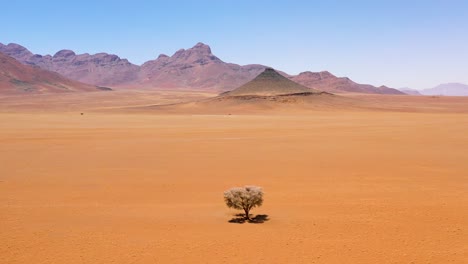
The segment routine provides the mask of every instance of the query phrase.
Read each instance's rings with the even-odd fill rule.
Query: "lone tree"
[[[247,186],[243,187],[235,187],[228,190],[224,192],[224,199],[228,207],[240,210],[244,210],[245,214],[245,219],[250,221],[249,213],[252,208],[261,206],[263,202],[263,191],[261,187],[253,186]]]

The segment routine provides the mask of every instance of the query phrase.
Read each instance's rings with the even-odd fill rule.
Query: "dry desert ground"
[[[306,110],[271,111],[222,113],[166,113],[152,109],[126,112],[129,107],[207,98],[211,94],[178,92],[134,93],[116,92],[112,94],[100,92],[83,95],[25,96],[0,98],[0,262],[5,264],[30,263],[351,263],[468,263],[468,99],[400,96],[354,96],[353,99],[369,101],[381,108],[344,109],[319,108]],[[222,193],[228,188],[247,184],[262,186],[266,192],[264,206],[253,209],[252,214],[268,215],[268,221],[258,224],[229,222],[237,212],[224,206]]]

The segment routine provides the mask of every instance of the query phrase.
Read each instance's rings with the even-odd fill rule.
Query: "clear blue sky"
[[[180,48],[190,48],[198,42],[203,42],[211,46],[213,53],[225,61],[241,64],[257,63],[271,66],[294,75],[305,70],[316,71],[327,70],[339,76],[347,76],[358,82],[397,87],[428,88],[440,83],[453,82],[468,83],[468,1],[442,0],[334,1],[265,1],[261,0],[165,1],[120,0],[82,1],[20,1],[6,0],[1,3],[0,30],[0,42],[6,44],[12,42],[25,46],[33,52],[41,54],[52,54],[61,49],[71,49],[79,53],[107,52],[116,54],[137,64],[154,58],[161,53],[171,55]]]

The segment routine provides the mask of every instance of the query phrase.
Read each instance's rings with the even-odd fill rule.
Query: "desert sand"
[[[169,113],[148,106],[161,103],[178,103],[184,98],[203,100],[212,95],[201,93],[128,93],[116,91],[112,93],[91,93],[81,96],[74,94],[0,97],[0,263],[303,263],[468,263],[468,102],[467,98],[394,96],[350,96],[351,100],[365,100],[380,108],[318,108],[268,112],[269,108],[246,110],[242,108],[230,115],[209,109],[205,111]],[[260,224],[238,224],[228,222],[239,212],[227,208],[223,202],[223,190],[247,184],[262,186],[266,192],[264,206],[252,210],[253,214],[268,215],[268,220]],[[140,108],[139,112],[127,111],[131,107]]]

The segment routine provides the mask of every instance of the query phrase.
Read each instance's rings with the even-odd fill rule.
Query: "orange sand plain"
[[[445,108],[444,113],[411,111],[318,111],[281,114],[213,115],[122,113],[89,112],[88,108],[144,104],[157,99],[148,97],[117,103],[106,103],[101,99],[91,104],[92,97],[72,108],[56,103],[41,104],[41,99],[3,98],[0,116],[0,263],[328,263],[468,263],[468,99],[440,99],[459,102],[453,114]],[[261,185],[266,192],[264,206],[253,210],[252,214],[266,214],[270,220],[262,224],[237,224],[228,222],[237,212],[224,206],[222,192],[227,188],[247,184]],[[384,101],[405,100],[400,104],[411,105],[411,97],[383,97]],[[416,98],[427,108],[427,99]],[[193,98],[205,98],[206,94],[194,94]],[[163,102],[179,100],[173,96]],[[40,104],[40,113],[33,113]],[[86,111],[82,117],[78,111]]]

